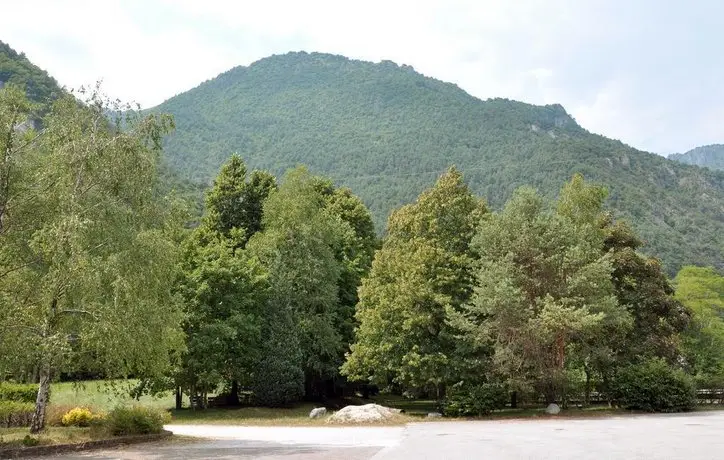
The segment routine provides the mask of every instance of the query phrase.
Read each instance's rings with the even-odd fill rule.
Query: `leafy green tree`
[[[177,248],[170,237],[177,229],[169,219],[168,206],[158,202],[154,193],[161,138],[173,125],[169,118],[156,115],[141,118],[131,111],[124,111],[124,119],[108,120],[107,113],[119,113],[122,108],[109,105],[93,90],[82,104],[70,94],[59,98],[44,121],[44,127],[18,159],[24,172],[17,183],[10,183],[10,208],[5,215],[0,244],[0,335],[2,342],[0,365],[3,371],[17,372],[37,365],[40,383],[31,430],[36,433],[44,427],[51,379],[60,372],[81,368],[99,371],[110,378],[131,374],[151,375],[163,373],[169,364],[169,353],[182,346],[180,303],[171,291],[176,273]]]
[[[346,348],[353,342],[356,322],[354,316],[356,306],[358,302],[358,290],[362,279],[369,273],[377,244],[377,238],[370,213],[364,203],[347,188],[335,188],[331,180],[317,177],[314,184],[322,199],[322,205],[327,213],[333,218],[337,219],[338,245],[334,248],[335,256],[341,267],[338,285],[339,302],[337,316],[337,329]]]
[[[461,313],[452,313],[451,322],[460,332],[462,339],[477,347],[494,347],[493,372],[516,388],[531,386],[543,392],[550,402],[565,392],[567,366],[575,361],[571,355],[584,343],[590,343],[593,338],[603,341],[610,324],[625,325],[625,312],[618,306],[610,279],[611,267],[608,256],[602,255],[603,235],[596,221],[605,195],[599,189],[583,190],[582,178],[577,177],[563,189],[557,211],[546,210],[545,201],[528,187],[519,189],[501,212],[486,217],[472,243],[480,258],[474,296]]]
[[[697,379],[700,386],[721,388],[724,383],[724,278],[712,268],[688,266],[681,269],[674,280],[676,291],[676,299],[683,303],[691,312],[691,321],[683,335],[683,352],[692,373]]]
[[[204,219],[204,225],[211,230],[219,233],[228,238],[238,239],[240,248],[246,245],[247,240],[262,228],[263,203],[276,186],[275,178],[265,171],[254,171],[247,182],[247,169],[243,161],[238,155],[234,154],[222,168],[206,198],[206,207],[207,213]]]
[[[184,355],[176,382],[189,389],[191,396],[197,396],[228,382],[236,382],[246,386],[250,385],[259,360],[262,346],[261,321],[262,307],[266,301],[268,286],[265,272],[258,262],[244,251],[234,249],[234,243],[220,234],[201,228],[186,244],[186,252],[182,269],[184,274],[179,285],[179,290],[185,300],[187,312],[185,327],[187,338],[187,351]]]
[[[340,247],[339,220],[334,218],[324,207],[312,176],[304,168],[297,168],[287,173],[278,191],[270,195],[264,207],[263,230],[249,242],[249,247],[259,258],[268,271],[271,294],[266,314],[267,328],[277,334],[277,343],[286,344],[299,342],[306,397],[315,397],[321,392],[317,389],[322,382],[336,376],[342,354],[342,338],[336,327],[339,301],[338,290],[339,279],[342,268],[335,255],[334,249]],[[281,328],[271,323],[287,317],[291,317],[295,327]],[[263,359],[281,362],[289,358],[264,355]],[[289,349],[280,346],[267,351],[289,354]],[[284,366],[283,375],[295,376]],[[278,381],[279,385],[288,385],[282,381]],[[282,339],[281,334],[290,335]],[[256,395],[264,400],[264,395]]]
[[[679,334],[686,328],[689,321],[689,313],[679,301],[674,298],[674,290],[664,272],[661,264],[658,260],[641,254],[638,250],[643,244],[626,222],[613,222],[609,215],[603,226],[606,236],[604,244],[604,251],[611,253],[612,279],[619,304],[624,305],[633,319],[633,328],[618,343],[616,361],[635,361],[639,359],[661,357],[675,363],[679,355]]]
[[[385,385],[391,381],[412,390],[433,390],[441,397],[447,383],[454,381],[456,374],[455,368],[456,340],[446,322],[448,310],[458,310],[469,298],[472,291],[474,254],[470,249],[470,243],[481,215],[485,213],[485,205],[473,196],[457,170],[453,167],[441,176],[432,188],[422,193],[415,203],[405,206],[391,215],[388,225],[388,235],[375,257],[369,276],[363,280],[357,312],[359,326],[353,346],[342,371],[354,380],[366,380]]]
[[[276,187],[275,178],[265,172],[253,171],[247,181],[247,167],[238,155],[233,155],[221,169],[206,197],[206,211],[199,227],[192,232],[187,242],[180,286],[188,313],[186,327],[188,352],[184,356],[175,382],[188,389],[194,398],[216,388],[223,383],[232,383],[228,389],[231,404],[238,403],[239,383],[250,384],[252,375],[260,358],[262,315],[263,306],[266,301],[266,275],[264,269],[244,249],[248,240],[262,228],[262,209],[264,201]]]

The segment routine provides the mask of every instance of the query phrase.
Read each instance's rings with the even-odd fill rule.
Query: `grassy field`
[[[72,382],[54,383],[51,387],[51,406],[66,407],[87,407],[95,411],[106,412],[119,405],[135,404],[162,409],[170,409],[174,407],[175,403],[174,395],[170,392],[159,397],[143,396],[138,400],[129,397],[129,391],[137,382],[130,380],[108,382],[102,381]]]

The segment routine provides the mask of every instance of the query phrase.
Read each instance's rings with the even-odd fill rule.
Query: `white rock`
[[[328,422],[357,423],[377,422],[390,419],[399,414],[402,410],[385,407],[375,404],[367,404],[359,406],[346,406],[329,417]]]
[[[309,417],[310,418],[317,418],[322,416],[326,414],[327,411],[325,407],[318,407],[320,408],[315,408],[310,412]]]
[[[557,404],[553,403],[548,405],[546,409],[546,413],[551,415],[555,415],[559,414],[561,410],[559,406]]]
[[[442,417],[442,414],[438,412],[431,412],[427,414],[427,418],[438,418]]]

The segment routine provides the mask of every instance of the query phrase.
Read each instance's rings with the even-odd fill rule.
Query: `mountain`
[[[718,170],[724,170],[724,144],[711,144],[713,145],[700,146],[682,154],[672,154],[668,156],[669,159],[687,164],[700,166]]]
[[[28,60],[24,53],[18,53],[7,44],[0,40],[0,88],[8,83],[13,83],[18,85],[25,86],[28,98],[35,102],[45,102],[52,98],[55,94],[59,94],[61,90],[55,79],[49,76],[47,72],[41,69]]]
[[[268,169],[277,174],[300,163],[351,188],[370,206],[379,229],[392,209],[411,201],[451,163],[462,169],[470,186],[494,207],[500,207],[516,187],[528,184],[553,197],[575,171],[610,188],[609,204],[619,217],[629,220],[647,242],[646,251],[662,258],[670,274],[685,264],[724,266],[724,173],[677,163],[586,131],[559,105],[537,106],[504,99],[478,100],[454,85],[423,76],[410,67],[386,61],[376,64],[327,54],[299,52],[265,58],[247,67],[236,67],[151,109],[174,114],[178,130],[166,140],[166,151],[172,166],[189,178],[209,182],[232,152],[238,152],[251,167]]]

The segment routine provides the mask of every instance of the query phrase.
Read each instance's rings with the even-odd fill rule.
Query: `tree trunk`
[[[30,431],[32,434],[36,434],[45,428],[45,421],[46,411],[50,395],[50,371],[49,366],[42,366],[40,370],[40,379],[38,393],[36,399],[36,404],[31,423]]]
[[[175,404],[176,410],[181,410],[183,405],[182,394],[181,388],[179,385],[177,388],[176,386]]]
[[[586,378],[585,384],[584,403],[584,407],[588,407],[590,405],[591,381],[590,368],[589,370],[588,366],[584,366],[584,370]]]
[[[517,409],[518,405],[517,402],[517,395],[518,397],[517,391],[513,391],[511,394],[511,409]]]
[[[235,407],[240,405],[239,392],[239,384],[238,380],[233,380],[231,384],[230,393],[228,397],[227,403],[230,405]]]

